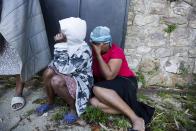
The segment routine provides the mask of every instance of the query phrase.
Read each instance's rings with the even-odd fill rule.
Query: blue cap
[[[110,33],[110,29],[108,27],[104,26],[97,26],[97,27],[93,29],[93,30],[90,34],[90,42],[103,43],[107,43],[111,45],[112,41],[112,38]]]

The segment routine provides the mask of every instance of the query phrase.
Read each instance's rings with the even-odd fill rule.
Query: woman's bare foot
[[[137,119],[131,122],[134,122],[132,123],[133,125],[133,129],[140,131],[145,131],[145,123],[143,119],[141,118],[139,118]]]

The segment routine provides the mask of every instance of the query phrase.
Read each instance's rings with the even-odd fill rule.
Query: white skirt
[[[7,46],[4,52],[2,53],[4,54],[0,54],[0,75],[13,75],[20,74],[21,72],[21,68],[22,66],[20,58],[15,49],[11,48],[9,45],[5,45]]]

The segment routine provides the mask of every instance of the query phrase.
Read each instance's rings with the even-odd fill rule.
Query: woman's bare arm
[[[93,48],[95,52],[98,62],[104,78],[107,80],[111,80],[115,78],[117,75],[120,69],[122,62],[122,60],[120,59],[112,59],[107,63],[106,64],[101,55],[101,45],[93,45]]]

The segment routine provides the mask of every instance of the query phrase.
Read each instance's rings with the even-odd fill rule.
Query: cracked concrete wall
[[[131,0],[128,18],[127,33],[126,37],[125,48],[124,50],[130,67],[144,76],[146,86],[152,85],[173,86],[191,84],[195,83],[196,65],[196,0]]]

